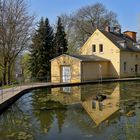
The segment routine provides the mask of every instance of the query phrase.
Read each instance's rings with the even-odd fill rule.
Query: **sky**
[[[118,16],[118,20],[122,28],[122,31],[130,30],[132,31],[136,31],[136,32],[140,31],[140,0],[29,0],[30,6],[31,11],[37,16],[37,19],[39,19],[42,17],[48,17],[51,23],[54,24],[56,23],[57,17],[58,16],[64,13],[69,14],[75,11],[84,6],[85,6],[97,3],[98,2],[102,3],[107,9],[112,11],[116,13]]]

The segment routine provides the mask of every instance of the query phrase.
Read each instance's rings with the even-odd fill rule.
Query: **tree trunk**
[[[4,68],[3,77],[3,85],[6,85],[6,73]]]
[[[8,76],[7,74],[8,81],[8,85],[10,85],[11,81],[11,64],[9,62],[8,67]]]
[[[6,80],[6,76],[7,66],[6,60],[4,63],[3,74],[3,84],[6,85],[7,84]]]

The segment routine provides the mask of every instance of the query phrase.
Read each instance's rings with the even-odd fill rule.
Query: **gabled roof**
[[[55,59],[53,59],[49,61],[53,61],[53,60],[58,58],[62,56],[69,56],[84,62],[86,61],[89,62],[101,62],[110,61],[110,60],[96,56],[92,55],[71,55],[67,54],[63,54],[59,56],[54,58]]]
[[[129,37],[123,34],[118,34],[113,32],[109,32],[102,30],[99,31],[102,32],[109,40],[113,42],[113,44],[115,44],[120,50],[125,51],[140,52],[140,49],[134,46],[132,46],[130,47],[132,48],[128,47],[125,48],[120,45],[119,42],[130,42],[131,40],[132,43],[136,43],[133,41],[134,40]]]
[[[109,61],[109,60],[104,58],[93,55],[68,55],[74,57],[82,61]]]

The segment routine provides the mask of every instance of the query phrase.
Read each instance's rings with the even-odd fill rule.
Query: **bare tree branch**
[[[93,32],[96,28],[103,29],[107,25],[112,26],[119,25],[118,21],[117,20],[117,16],[114,12],[107,10],[105,6],[103,4],[99,3],[95,3],[95,4],[88,6],[83,7],[76,11],[76,12],[69,15],[64,14],[61,16],[63,23],[64,26],[67,34],[68,44],[69,49],[70,48],[74,45],[74,41],[72,40],[76,40],[75,43],[75,47],[78,48],[82,46],[83,44],[87,39]]]
[[[0,56],[1,56],[3,61],[0,61],[0,66],[5,66],[4,70],[7,71],[8,71],[8,80],[10,80],[10,75],[11,67],[15,61],[16,57],[26,48],[28,47],[30,39],[30,37],[34,28],[34,21],[35,17],[34,16],[29,14],[28,11],[28,7],[24,0],[0,0]],[[7,70],[7,65],[10,68],[8,69]]]

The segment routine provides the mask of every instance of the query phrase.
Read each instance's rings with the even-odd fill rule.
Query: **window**
[[[127,46],[126,42],[119,42],[119,43],[123,48],[127,48]]]
[[[126,72],[127,63],[125,61],[124,64],[124,72]]]
[[[92,51],[95,52],[96,52],[96,45],[94,43],[92,46]]]
[[[103,44],[100,44],[99,47],[99,52],[103,52]]]

